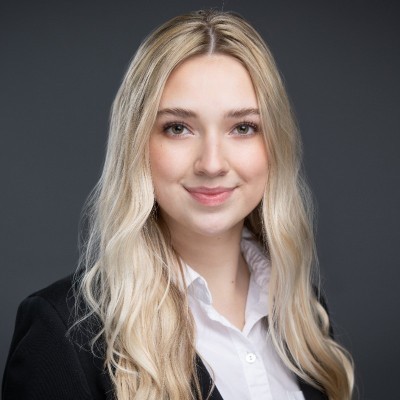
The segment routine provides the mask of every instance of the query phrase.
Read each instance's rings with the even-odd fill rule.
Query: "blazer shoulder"
[[[74,284],[73,274],[71,274],[51,284],[46,287],[36,291],[27,297],[24,301],[38,297],[44,300],[52,306],[56,310],[63,322],[67,324],[70,314],[75,303],[75,299],[74,292],[73,288]]]
[[[95,356],[89,351],[84,349],[87,337],[79,334],[70,334],[70,328],[74,320],[74,309],[73,276],[70,275],[44,288],[33,293],[22,301],[18,309],[14,333],[3,378],[2,391],[4,400],[56,398],[61,400],[73,398],[86,399],[104,399],[112,398],[112,386],[107,372],[104,368],[104,359]]]

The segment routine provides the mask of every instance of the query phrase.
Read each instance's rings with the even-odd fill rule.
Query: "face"
[[[253,85],[247,70],[234,58],[224,55],[204,55],[191,58],[176,68],[167,80],[161,99],[156,122],[151,133],[149,148],[151,170],[156,199],[159,205],[160,211],[172,234],[178,231],[182,234],[219,235],[242,226],[244,219],[260,202],[267,182],[267,154],[260,124],[258,105]]]

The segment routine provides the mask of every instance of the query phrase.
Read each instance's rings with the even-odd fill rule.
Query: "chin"
[[[193,227],[192,231],[203,236],[207,237],[220,236],[227,233],[232,232],[242,226],[244,220],[238,220],[240,221],[235,221],[231,223],[227,223],[226,221],[215,221],[207,223],[204,223]]]

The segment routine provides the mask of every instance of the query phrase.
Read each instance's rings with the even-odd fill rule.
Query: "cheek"
[[[261,185],[263,189],[267,182],[268,174],[268,161],[267,152],[262,142],[259,145],[246,149],[247,151],[242,151],[241,164],[241,168],[242,176],[246,181]]]
[[[153,183],[156,193],[159,193],[164,190],[168,189],[168,184],[178,181],[184,169],[182,165],[182,159],[181,155],[178,155],[162,143],[158,143],[155,141],[150,141],[149,150],[150,165]]]

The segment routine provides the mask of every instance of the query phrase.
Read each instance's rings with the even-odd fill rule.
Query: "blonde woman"
[[[258,33],[241,17],[230,12],[200,11],[174,18],[157,29],[141,45],[129,67],[113,105],[109,141],[103,174],[90,199],[88,208],[89,232],[82,253],[81,265],[73,279],[68,277],[29,297],[20,307],[3,383],[3,400],[20,399],[239,399],[344,400],[352,398],[353,369],[350,357],[332,338],[328,316],[319,296],[315,278],[315,257],[309,193],[300,173],[300,142],[287,97],[272,56]]]

